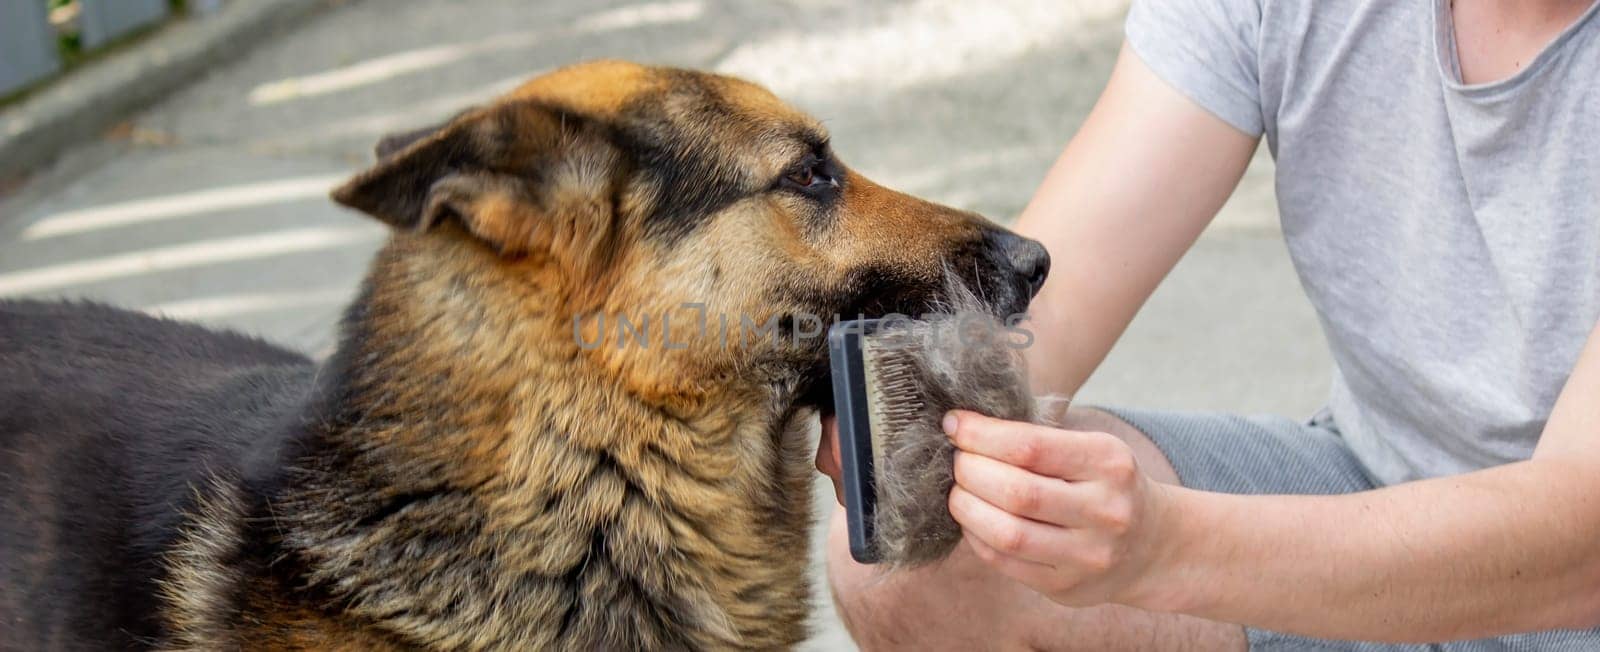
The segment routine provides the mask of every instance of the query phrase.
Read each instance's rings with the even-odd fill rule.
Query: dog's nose
[[[1046,249],[1037,241],[1011,233],[1007,232],[998,235],[999,245],[1004,259],[1010,265],[1014,275],[1026,289],[1028,298],[1036,296],[1048,276],[1050,265],[1050,257]]]

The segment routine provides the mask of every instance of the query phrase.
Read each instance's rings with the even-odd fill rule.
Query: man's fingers
[[[1101,466],[1118,457],[1117,446],[1126,446],[1113,435],[1103,433],[1070,431],[1032,424],[995,419],[973,412],[957,410],[948,414],[944,424],[948,435],[960,450],[985,456],[1047,476],[1068,480],[1095,479],[1101,475]]]
[[[1052,567],[1039,563],[1020,559],[1003,554],[976,537],[966,536],[962,541],[973,551],[974,555],[990,567],[1012,579],[1030,586],[1041,578],[1050,576],[1054,571]]]
[[[950,493],[949,506],[952,516],[962,528],[967,537],[977,539],[996,551],[1010,557],[1039,562],[1061,557],[1073,538],[1069,530],[1016,516],[990,504],[958,486]]]
[[[838,435],[838,424],[836,416],[831,415],[823,419],[822,424],[823,429],[826,434],[833,468],[842,472],[842,467],[840,445],[840,441]],[[837,477],[838,473],[834,475]]]
[[[839,505],[843,506],[842,470],[837,433],[837,421],[835,417],[830,416],[822,418],[822,431],[815,458],[815,465],[818,471],[829,477],[833,484],[836,501]]]
[[[1066,527],[1094,525],[1096,515],[1090,506],[1095,500],[1096,489],[1090,485],[1071,483],[1060,479],[1042,475],[975,453],[958,452],[955,457],[954,472],[956,485],[1005,512],[1029,519]]]
[[[1070,569],[1074,572],[1103,573],[1116,563],[1116,551],[1108,544],[1108,540],[1090,529],[1066,528],[1018,517],[988,503],[957,486],[951,492],[949,503],[952,516],[962,528],[965,537],[979,540],[1005,557],[1050,566],[1055,570],[1055,583],[1063,579],[1062,574]],[[1041,579],[1036,577],[1029,585],[1037,587]]]
[[[840,475],[841,467],[837,437],[837,426],[835,417],[823,417],[821,435],[815,457],[815,466],[822,473],[836,478]]]

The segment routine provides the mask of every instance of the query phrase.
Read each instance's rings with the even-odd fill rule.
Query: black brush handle
[[[842,321],[831,327],[828,335],[831,372],[841,458],[847,526],[851,556],[859,563],[871,564],[879,562],[874,525],[876,502],[872,444],[865,363],[862,348],[863,337],[877,330],[879,319]]]

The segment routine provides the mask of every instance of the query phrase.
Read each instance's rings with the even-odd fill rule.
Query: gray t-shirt
[[[1594,6],[1511,78],[1482,85],[1465,85],[1459,75],[1449,0],[1135,0],[1125,27],[1130,47],[1155,73],[1211,112],[1250,135],[1264,134],[1277,163],[1277,189],[1284,235],[1305,290],[1318,312],[1336,364],[1329,409],[1354,452],[1383,484],[1456,473],[1527,459],[1600,311],[1600,19]]]

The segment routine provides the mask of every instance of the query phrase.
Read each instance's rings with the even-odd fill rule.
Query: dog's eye
[[[815,167],[809,167],[800,171],[792,173],[786,177],[788,181],[800,187],[810,187],[820,179],[821,177]]]
[[[826,161],[818,160],[810,163],[798,170],[788,173],[783,179],[783,184],[803,190],[813,191],[828,187],[838,186],[837,180],[827,171]]]

